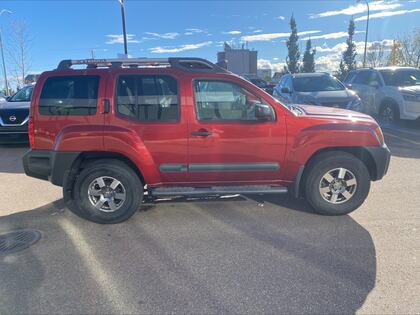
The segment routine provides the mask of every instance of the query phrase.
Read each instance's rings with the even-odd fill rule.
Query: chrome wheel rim
[[[124,203],[126,199],[126,190],[122,183],[116,179],[112,177],[107,176],[103,176],[97,178],[90,183],[88,190],[88,198],[90,202],[97,210],[108,213],[117,211]]]
[[[346,202],[351,199],[354,195],[356,191],[357,187],[357,181],[355,176],[352,172],[345,168],[336,168],[331,170],[324,174],[320,181],[319,187],[319,191],[323,199],[328,202],[334,204],[341,204]]]
[[[381,120],[383,123],[388,124],[392,123],[394,119],[394,111],[392,107],[388,106],[386,106],[383,110],[381,114]]]

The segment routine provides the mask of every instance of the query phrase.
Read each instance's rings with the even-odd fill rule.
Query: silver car
[[[377,68],[352,70],[345,80],[345,84],[350,88],[357,92],[365,105],[367,112],[373,116],[377,116],[382,123],[391,123],[399,119],[414,120],[420,118],[420,69],[409,67],[379,67]]]
[[[286,103],[307,104],[347,109],[362,112],[364,111],[363,104],[355,92],[348,89],[336,78],[327,73],[302,73],[298,74],[287,74],[283,75],[279,83],[274,89],[273,96]]]

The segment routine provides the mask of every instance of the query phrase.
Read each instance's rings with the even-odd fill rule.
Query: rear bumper
[[[373,159],[375,163],[376,169],[376,178],[374,178],[374,180],[378,180],[382,179],[387,172],[388,170],[390,161],[391,153],[388,147],[387,147],[385,143],[382,147],[372,147],[370,146],[364,147],[369,153]]]
[[[23,164],[26,175],[32,177],[44,180],[48,180],[55,185],[63,186],[66,177],[69,173],[74,162],[80,154],[80,152],[60,152],[45,150],[30,150],[23,156]]]

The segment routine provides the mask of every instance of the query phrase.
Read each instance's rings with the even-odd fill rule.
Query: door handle
[[[206,137],[211,135],[213,133],[204,129],[200,129],[200,130],[193,132],[192,133],[193,136],[197,136]]]

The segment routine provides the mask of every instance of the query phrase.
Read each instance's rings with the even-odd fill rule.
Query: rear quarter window
[[[96,114],[99,82],[99,76],[84,75],[82,76],[57,76],[48,78],[45,82],[41,94],[39,104],[39,112],[43,115],[57,115],[61,116],[76,115],[92,115]]]

